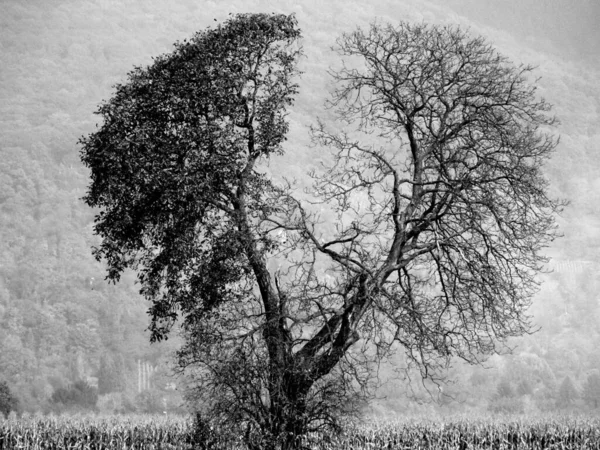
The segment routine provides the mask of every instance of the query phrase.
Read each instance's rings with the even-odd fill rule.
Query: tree
[[[19,408],[19,403],[18,399],[14,396],[5,380],[0,383],[0,413],[7,417],[11,411],[17,412]]]
[[[492,397],[488,406],[489,410],[495,413],[503,413],[514,414],[523,412],[523,401],[516,395],[510,382],[507,378],[504,378],[498,383],[495,395]]]
[[[514,397],[514,392],[511,386],[509,381],[505,378],[498,383],[498,384],[496,392],[496,396],[500,398],[509,398]]]
[[[125,380],[126,372],[124,361],[122,355],[117,353],[114,356],[107,352],[106,352],[100,357],[100,361],[98,373],[98,393],[101,395],[113,392],[122,392],[125,388]]]
[[[520,380],[516,388],[516,391],[517,395],[522,396],[529,395],[533,394],[533,389],[528,379],[524,378],[525,379]]]
[[[526,78],[532,68],[514,66],[479,38],[472,38],[458,28],[399,23],[398,27],[376,25],[341,37],[338,48],[349,64],[333,74],[338,87],[331,103],[349,130],[334,134],[322,123],[312,131],[315,142],[331,151],[331,167],[314,175],[314,196],[308,199],[262,167],[267,159],[282,152],[287,129],[286,110],[293,102],[299,34],[293,16],[250,14],[231,17],[225,24],[200,32],[145,68],[136,68],[99,111],[105,121],[96,132],[82,139],[82,161],[90,168],[92,181],[84,201],[99,209],[94,230],[103,238],[94,255],[108,264],[108,279],[116,281],[126,268],[137,269],[142,293],[150,302],[152,340],[165,339],[179,316],[185,339],[178,360],[183,367],[192,367],[205,416],[244,436],[249,447],[294,448],[307,431],[336,424],[336,418],[354,409],[356,394],[364,393],[375,363],[402,346],[424,376],[435,379],[452,356],[476,363],[486,354],[500,350],[499,342],[530,330],[525,311],[537,286],[535,276],[546,260],[539,252],[556,236],[554,216],[562,204],[549,198],[541,168],[557,144],[546,128],[553,124],[549,105],[538,99]],[[315,201],[335,213],[335,227],[320,223]],[[280,262],[278,271],[268,269],[271,258]]]
[[[563,407],[567,407],[573,404],[578,397],[578,393],[572,381],[570,376],[566,376],[563,380],[559,388],[558,396],[559,404]]]
[[[596,408],[600,405],[600,376],[596,371],[590,374],[589,374],[583,386],[582,396],[587,404],[588,403],[591,407]]]
[[[51,399],[52,403],[56,405],[59,409],[66,408],[72,408],[95,409],[98,398],[98,390],[86,382],[81,380],[74,383],[72,386],[59,388],[53,392]]]

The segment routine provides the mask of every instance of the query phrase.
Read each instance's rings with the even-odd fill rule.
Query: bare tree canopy
[[[321,223],[315,209],[288,186],[278,186],[259,169],[266,159],[282,152],[287,129],[286,110],[293,102],[300,33],[292,16],[251,14],[234,16],[224,24],[177,45],[174,53],[157,58],[149,68],[136,68],[110,101],[99,107],[105,121],[98,131],[82,139],[82,160],[91,170],[92,181],[85,201],[99,210],[95,231],[103,238],[95,256],[107,261],[109,278],[116,280],[125,268],[137,269],[142,293],[151,301],[152,339],[164,339],[180,315],[186,342],[179,355],[182,367],[196,367],[197,397],[210,419],[244,436],[250,448],[294,448],[297,437],[313,429],[336,424],[336,418],[356,408],[356,390],[364,387],[373,363],[390,354],[399,343],[427,377],[454,355],[475,362],[496,349],[496,342],[529,331],[525,311],[537,286],[535,276],[546,260],[540,252],[556,235],[554,216],[562,205],[547,196],[547,184],[540,170],[557,143],[547,131],[553,122],[549,105],[538,99],[526,78],[531,67],[516,67],[482,40],[455,28],[401,23],[398,27],[376,25],[341,37],[337,48],[348,64],[333,73],[336,84],[332,105],[349,131],[332,133],[330,124],[319,124],[313,131],[314,141],[331,152],[331,167],[314,175],[314,200],[336,213],[335,228]],[[270,271],[268,261],[280,261],[280,270]]]
[[[345,67],[333,74],[338,86],[332,100],[342,120],[379,139],[375,145],[365,145],[346,134],[331,134],[323,123],[314,131],[317,141],[335,151],[335,164],[317,181],[321,198],[337,206],[340,222],[348,224],[332,242],[320,245],[344,270],[357,276],[367,274],[375,294],[361,311],[376,311],[374,330],[388,329],[382,340],[400,342],[425,372],[434,365],[438,357],[457,355],[470,361],[495,350],[495,341],[527,332],[529,326],[524,312],[537,286],[534,276],[547,260],[539,252],[556,237],[555,214],[563,205],[547,196],[547,183],[541,171],[544,162],[552,153],[558,141],[546,131],[554,122],[548,103],[535,97],[535,89],[525,78],[533,69],[528,66],[515,67],[481,38],[472,38],[459,28],[401,24],[397,27],[374,25],[367,31],[358,30],[339,39],[339,52],[346,57],[360,57],[362,64],[356,67]]]

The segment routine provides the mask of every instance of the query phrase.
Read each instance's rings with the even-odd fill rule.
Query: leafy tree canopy
[[[164,338],[179,307],[190,320],[215,306],[236,299],[240,294],[233,286],[247,276],[240,231],[235,225],[234,214],[268,212],[264,197],[272,188],[269,181],[255,169],[256,160],[280,152],[288,125],[285,120],[285,107],[290,105],[297,86],[292,80],[299,48],[292,46],[299,36],[293,17],[258,15],[242,15],[215,29],[198,33],[192,40],[177,44],[174,53],[156,58],[149,68],[137,68],[129,74],[129,82],[118,86],[112,99],[101,106],[99,112],[105,121],[100,131],[83,140],[82,160],[92,171],[92,181],[86,203],[103,208],[96,221],[96,232],[105,238],[95,254],[109,263],[109,278],[116,280],[126,267],[139,268],[143,294],[154,301],[152,312],[152,339]]]

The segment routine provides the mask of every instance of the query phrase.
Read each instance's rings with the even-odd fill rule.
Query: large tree
[[[165,338],[179,316],[186,342],[179,355],[182,366],[194,366],[200,404],[216,420],[244,434],[248,445],[293,448],[297,436],[315,428],[334,424],[336,416],[352,408],[355,392],[367,381],[372,363],[402,347],[425,376],[436,377],[436,370],[454,356],[474,362],[497,349],[497,343],[529,330],[525,311],[537,286],[534,276],[546,260],[540,252],[555,235],[554,214],[562,205],[549,198],[541,167],[557,144],[547,129],[554,121],[526,78],[532,68],[513,65],[482,40],[455,28],[401,23],[397,27],[377,25],[340,37],[338,49],[348,62],[333,75],[338,87],[331,102],[346,130],[338,133],[322,123],[312,131],[315,142],[330,151],[330,167],[315,176],[310,199],[264,169],[266,159],[282,153],[287,128],[286,111],[293,101],[300,35],[293,16],[249,14],[234,16],[224,24],[199,33],[146,68],[136,68],[99,111],[105,121],[97,131],[82,140],[82,160],[91,170],[92,181],[85,201],[98,209],[95,230],[103,239],[94,254],[107,262],[109,278],[116,281],[125,268],[137,269],[142,294],[150,300],[152,340]],[[331,220],[323,224],[314,202],[319,202]]]

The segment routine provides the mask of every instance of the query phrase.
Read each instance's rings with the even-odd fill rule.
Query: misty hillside
[[[339,64],[338,56],[331,49],[340,33],[376,20],[393,23],[402,20],[459,24],[482,36],[515,62],[537,66],[539,93],[555,106],[561,143],[546,169],[553,195],[571,201],[559,221],[564,237],[547,250],[552,259],[531,309],[532,323],[541,331],[510,343],[517,348],[512,356],[490,358],[487,369],[457,365],[448,372],[455,382],[446,388],[451,397],[441,399],[444,408],[497,408],[541,410],[585,405],[579,395],[587,389],[589,377],[600,370],[600,135],[600,64],[594,52],[600,42],[595,1],[581,1],[579,9],[568,8],[576,2],[557,0],[541,4],[541,0],[498,2],[487,10],[476,0],[426,1],[246,1],[72,0],[1,1],[0,6],[0,381],[6,380],[25,410],[53,410],[58,402],[56,393],[82,381],[99,389],[98,407],[106,411],[154,411],[179,408],[181,397],[175,389],[180,381],[169,376],[169,356],[177,347],[176,340],[149,345],[147,306],[137,292],[134,274],[128,274],[117,286],[105,283],[103,266],[92,258],[94,212],[82,203],[89,175],[79,160],[78,138],[94,131],[99,118],[93,114],[102,100],[111,97],[114,83],[123,82],[131,68],[150,64],[153,57],[171,51],[173,43],[227,18],[228,13],[253,12],[295,13],[304,36],[300,91],[289,117],[291,125],[285,155],[271,160],[270,170],[307,184],[306,172],[318,166],[321,156],[310,144],[308,128],[319,117],[327,122],[332,116],[323,105],[330,90],[328,68]],[[428,400],[422,389],[396,381],[381,388],[389,397],[374,404],[376,412],[408,410],[412,404],[405,399]],[[565,401],[565,383],[572,383],[575,394]],[[381,370],[385,378],[393,372],[389,367]],[[514,20],[518,3],[521,7],[519,21]]]

